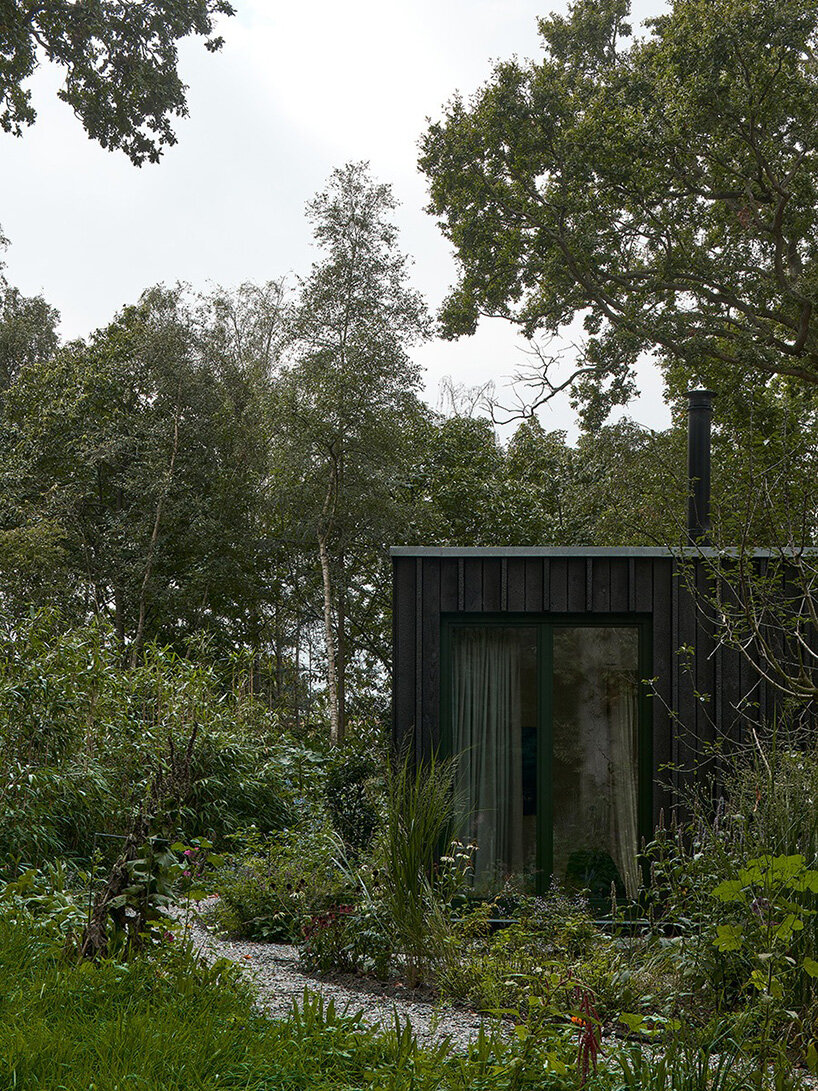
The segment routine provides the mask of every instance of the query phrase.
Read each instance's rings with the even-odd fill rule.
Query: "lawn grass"
[[[424,1091],[574,1087],[575,1080],[546,1072],[558,1052],[570,1059],[570,1046],[554,1039],[535,1043],[484,1038],[464,1057],[443,1046],[436,1050],[422,1051],[406,1027],[376,1031],[310,996],[289,1019],[275,1021],[254,1009],[251,992],[227,963],[205,968],[187,949],[173,947],[120,964],[113,962],[75,964],[65,958],[59,936],[35,922],[0,919],[0,1089],[43,1089],[47,1091],[207,1091],[226,1088],[247,1091],[344,1091],[367,1088]]]

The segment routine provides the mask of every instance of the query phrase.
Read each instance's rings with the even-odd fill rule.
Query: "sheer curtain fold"
[[[463,628],[455,634],[452,651],[452,729],[454,752],[459,755],[457,787],[461,835],[477,843],[475,858],[475,886],[490,885],[495,879],[523,869],[522,813],[521,646],[519,635],[506,630],[483,628],[472,630]]]
[[[610,745],[609,788],[611,803],[610,851],[629,897],[635,898],[639,887],[638,852],[638,791],[636,758],[638,745],[637,732],[637,705],[638,687],[631,671],[616,671],[609,679],[610,695]]]

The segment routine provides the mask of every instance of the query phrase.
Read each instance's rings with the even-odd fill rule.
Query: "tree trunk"
[[[323,585],[325,642],[326,646],[328,693],[330,711],[330,738],[333,745],[339,745],[341,741],[341,725],[339,715],[339,701],[338,680],[336,666],[336,657],[335,636],[332,612],[332,591],[330,561],[325,532],[319,532],[318,539]]]
[[[122,589],[118,582],[114,582],[113,587],[114,611],[114,624],[116,637],[122,658],[123,666],[125,661],[125,629],[124,606]]]
[[[345,689],[346,659],[346,641],[345,637],[346,619],[346,592],[344,554],[342,549],[339,553],[339,570],[337,594],[337,675],[338,697],[338,741],[342,742],[345,736],[346,718]]]
[[[137,628],[130,654],[130,665],[133,669],[137,665],[144,640],[147,599],[147,590],[152,570],[155,552],[161,524],[164,502],[172,485],[179,441],[179,419],[181,391],[181,378],[180,378],[174,421],[173,446],[165,483],[158,499],[154,524],[149,544],[140,591],[138,621]]]
[[[293,709],[294,721],[296,733],[298,733],[301,725],[300,716],[300,698],[301,676],[301,623],[299,618],[296,623],[295,644],[295,683],[293,687]]]
[[[317,534],[322,575],[324,607],[324,624],[327,666],[327,683],[330,712],[330,739],[333,746],[339,745],[343,738],[343,727],[342,712],[339,699],[339,688],[336,631],[333,624],[331,563],[328,545],[333,528],[338,497],[339,479],[338,455],[334,445],[330,445],[329,453],[330,459],[329,482],[324,500]]]

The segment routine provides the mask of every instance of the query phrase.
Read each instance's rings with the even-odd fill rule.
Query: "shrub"
[[[381,904],[365,900],[357,904],[338,905],[323,913],[314,915],[303,924],[299,958],[306,969],[323,973],[337,971],[376,976],[380,981],[388,978],[394,955],[394,937]]]
[[[195,728],[197,739],[184,787],[188,799],[177,801],[176,813],[164,815],[165,832],[186,838],[208,834],[216,840],[252,821],[264,832],[279,829],[290,820],[289,804],[318,762],[274,738],[275,721],[252,699],[222,693],[214,670],[157,647],[149,647],[139,667],[124,671],[113,634],[101,624],[65,631],[57,614],[42,613],[0,631],[0,868],[9,861],[35,866],[61,855],[88,861],[94,851],[96,834],[125,834],[165,756],[174,748],[181,753]]]
[[[179,818],[180,834],[188,837],[205,835],[221,846],[229,835],[252,824],[261,832],[268,833],[284,829],[293,819],[284,781],[274,758],[270,758],[270,748],[252,740],[240,739],[221,733],[205,735],[194,750],[189,798]]]
[[[130,798],[123,798],[115,793],[108,771],[93,761],[83,766],[35,767],[9,762],[2,771],[3,779],[0,785],[0,865],[11,861],[16,868],[35,867],[58,857],[71,856],[89,859],[92,853],[95,833],[123,829],[127,824],[130,812]]]
[[[761,1039],[800,1037],[805,1050],[818,1035],[818,881],[815,877],[818,822],[813,801],[818,790],[818,754],[811,750],[791,751],[769,746],[739,760],[725,774],[725,794],[714,815],[707,799],[691,801],[692,817],[687,825],[658,829],[646,852],[652,876],[644,905],[657,931],[652,963],[676,972],[680,984],[677,1000],[700,1019],[712,1012],[727,1012],[746,1007]]]
[[[379,822],[378,810],[371,797],[371,783],[376,773],[375,762],[369,757],[354,752],[349,754],[343,754],[329,765],[326,776],[324,791],[328,812],[335,829],[349,850],[357,857],[370,848]]]
[[[566,896],[557,885],[544,897],[519,897],[517,919],[493,932],[489,922],[497,908],[494,902],[477,906],[454,923],[448,940],[440,947],[434,979],[443,996],[467,1002],[482,1011],[518,1011],[534,1018],[564,1018],[574,1007],[574,991],[579,987],[594,997],[595,1005],[604,1019],[617,1014],[624,998],[622,963],[614,943],[595,926],[586,904],[579,896]]]
[[[352,893],[346,876],[337,863],[339,844],[333,832],[324,827],[299,825],[267,838],[252,828],[237,839],[241,849],[214,879],[220,898],[213,912],[215,923],[230,934],[282,943],[297,943],[304,922],[313,915],[326,913]]]

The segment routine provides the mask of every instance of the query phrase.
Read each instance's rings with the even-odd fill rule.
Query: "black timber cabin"
[[[741,740],[749,707],[754,720],[770,716],[775,695],[741,652],[714,640],[713,627],[695,599],[707,580],[709,513],[709,444],[712,394],[690,392],[689,449],[691,491],[688,514],[689,548],[541,547],[393,547],[393,724],[395,741],[422,757],[434,752],[457,756],[460,836],[476,843],[474,888],[492,889],[512,874],[531,890],[545,890],[553,877],[569,888],[586,888],[599,899],[609,895],[612,880],[623,894],[634,895],[638,882],[636,855],[641,837],[651,835],[662,809],[672,805],[672,789],[717,738]]]

